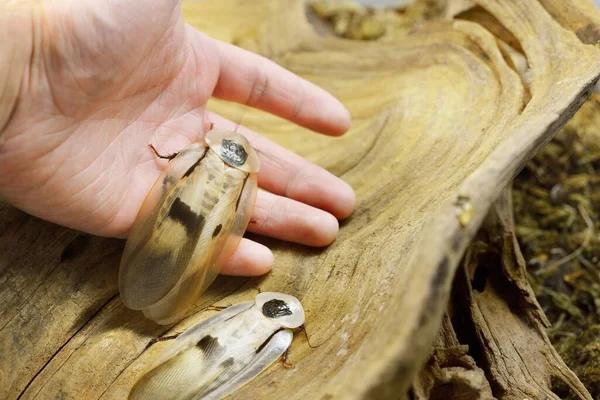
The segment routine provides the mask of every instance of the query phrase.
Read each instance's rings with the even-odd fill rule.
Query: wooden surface
[[[287,292],[300,298],[307,313],[307,330],[315,349],[309,348],[303,335],[297,335],[290,350],[291,370],[276,364],[232,398],[401,398],[428,356],[446,308],[454,273],[464,252],[496,198],[520,168],[577,109],[600,74],[600,50],[584,43],[570,29],[580,26],[578,13],[561,12],[558,23],[547,10],[559,9],[564,0],[477,0],[518,42],[531,68],[525,80],[506,62],[493,35],[473,21],[428,22],[404,37],[394,36],[367,43],[317,36],[307,22],[301,0],[210,1],[183,4],[188,21],[211,35],[265,55],[332,92],[348,106],[354,119],[351,131],[342,138],[321,137],[258,111],[245,114],[243,124],[274,139],[347,180],[357,190],[358,210],[342,226],[338,239],[324,251],[264,240],[275,252],[275,270],[261,279],[220,278],[197,304],[197,313],[171,328],[158,326],[122,305],[117,294],[117,272],[123,241],[89,237],[37,220],[4,204],[0,208],[0,398],[124,399],[135,380],[166,344],[148,345],[152,338],[180,331],[214,312],[204,310],[209,304],[226,305],[253,298],[259,289]],[[210,107],[239,120],[239,110],[214,101]],[[596,18],[588,17],[589,33],[597,29]]]

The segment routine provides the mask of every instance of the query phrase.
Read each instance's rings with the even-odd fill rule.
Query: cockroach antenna
[[[320,346],[313,346],[310,341],[306,328],[305,324],[302,324],[300,327],[301,330],[303,331],[306,338],[308,344],[310,348],[315,349],[319,347]]]
[[[209,124],[209,127],[207,132],[213,130],[214,126],[214,124],[206,114],[205,112],[204,116]]]
[[[239,133],[238,130],[242,124],[244,117],[246,113],[245,109],[242,109],[242,112],[241,117],[238,123],[236,123],[236,125],[234,129],[234,133],[235,132]]]

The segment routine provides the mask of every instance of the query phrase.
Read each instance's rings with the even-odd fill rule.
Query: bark
[[[551,350],[543,332],[545,321],[517,264],[507,262],[517,247],[501,237],[502,258],[488,267],[498,279],[481,293],[472,288],[479,261],[472,250],[462,263],[463,256],[502,190],[533,155],[575,113],[600,75],[600,51],[593,44],[598,27],[598,14],[575,0],[478,0],[476,5],[504,29],[496,31],[472,18],[424,23],[404,35],[394,34],[366,43],[318,35],[307,21],[302,0],[211,1],[183,2],[186,19],[206,33],[262,54],[331,91],[347,105],[353,116],[353,129],[343,138],[321,137],[258,111],[245,111],[242,123],[345,178],[357,190],[358,210],[343,224],[337,241],[326,249],[319,250],[261,239],[275,250],[276,268],[261,279],[220,278],[198,302],[193,315],[172,327],[160,327],[122,306],[117,293],[117,270],[123,245],[122,241],[90,237],[37,220],[4,204],[0,210],[0,398],[124,399],[134,382],[166,343],[148,344],[155,337],[180,331],[213,312],[205,309],[210,305],[226,305],[253,298],[259,289],[286,292],[301,299],[307,314],[306,327],[314,350],[300,334],[290,348],[291,371],[275,364],[232,398],[405,398],[414,381],[412,395],[426,399],[441,384],[452,390],[474,391],[499,398],[550,396],[551,377],[567,380],[583,399],[587,393]],[[462,306],[449,313],[444,325],[461,316],[472,323],[471,329],[455,337],[447,332],[426,368],[436,372],[418,373],[432,354],[431,346],[443,322],[456,272]],[[215,100],[210,108],[239,120],[239,109]],[[490,33],[507,32],[517,43],[510,58],[507,39]],[[518,71],[513,61],[519,55],[527,61],[528,69]],[[517,295],[521,312],[510,301]],[[479,354],[470,354],[476,344]]]

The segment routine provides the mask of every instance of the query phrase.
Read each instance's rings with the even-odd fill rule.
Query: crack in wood
[[[117,293],[111,297],[96,310],[69,338],[66,342],[61,345],[35,374],[20,393],[16,399],[21,399],[22,397],[27,391],[32,384],[37,378],[54,359],[69,343],[76,338],[79,333],[87,326],[89,322],[93,320],[110,302],[120,295]],[[60,369],[69,359],[72,353],[50,377],[54,376]],[[36,397],[43,388],[44,386],[43,384],[37,392],[34,397]],[[79,348],[85,342],[85,340],[81,345],[76,348]]]

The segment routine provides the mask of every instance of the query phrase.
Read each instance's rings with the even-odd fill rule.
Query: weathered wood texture
[[[584,43],[570,29],[596,31],[598,16],[583,16],[561,7],[565,0],[481,0],[476,2],[516,39],[530,68],[525,83],[499,50],[499,41],[479,24],[467,20],[425,23],[407,36],[385,37],[369,44],[318,36],[307,22],[302,0],[215,1],[183,3],[188,21],[214,36],[265,55],[331,91],[351,109],[354,127],[344,138],[321,137],[258,111],[245,114],[243,123],[343,177],[357,190],[358,210],[343,226],[336,242],[323,251],[270,241],[276,255],[275,270],[263,279],[220,279],[197,304],[196,312],[212,304],[225,305],[252,298],[259,289],[288,292],[300,298],[307,313],[307,330],[316,349],[311,349],[299,334],[289,351],[294,370],[275,365],[232,397],[237,398],[402,398],[428,356],[445,310],[455,272],[464,252],[496,198],[520,168],[577,109],[600,74],[600,50]],[[170,328],[156,325],[124,307],[117,296],[117,271],[122,241],[88,237],[39,221],[5,205],[0,210],[0,398],[124,398],[135,380],[166,343],[148,346],[151,339],[169,332],[178,332],[213,312],[203,311]],[[219,101],[211,104],[212,108],[239,119],[239,112]],[[447,355],[469,363],[463,352]],[[548,11],[560,14],[556,21]],[[482,375],[473,365],[472,373]]]
[[[435,355],[451,353],[459,342],[475,359],[476,364],[482,369],[496,398],[514,400],[527,398],[536,399],[560,399],[552,390],[557,382],[561,382],[569,387],[576,398],[591,400],[591,396],[575,375],[565,364],[551,344],[545,331],[549,324],[535,297],[526,277],[525,262],[520,252],[514,229],[511,190],[507,188],[495,203],[479,232],[467,251],[456,276],[449,309],[451,323],[443,324],[434,347],[435,351],[433,359],[428,365],[437,365]],[[447,398],[491,399],[487,387],[478,386],[481,377],[464,376],[472,373],[472,364],[460,365],[456,362],[449,367],[458,367],[459,373],[431,386],[432,393],[452,387],[456,396]],[[435,369],[422,370],[419,383],[430,377],[440,375]],[[439,340],[454,335],[458,338],[458,342]]]

